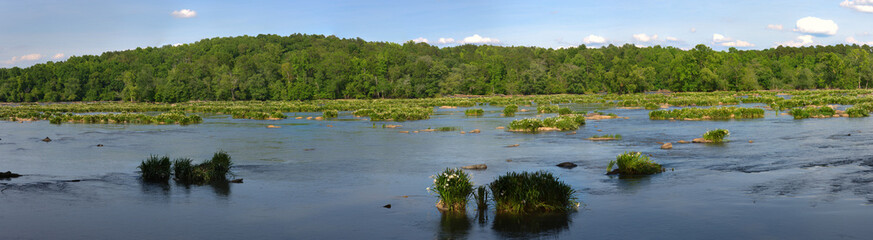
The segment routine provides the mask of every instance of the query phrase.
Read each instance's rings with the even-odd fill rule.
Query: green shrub
[[[557,113],[560,107],[557,105],[538,105],[537,108],[537,112],[542,113]]]
[[[477,210],[482,211],[486,210],[487,208],[488,190],[486,186],[479,186],[473,194],[476,201],[477,206]]]
[[[191,159],[185,158],[176,159],[173,163],[173,171],[175,175],[175,181],[186,184],[201,184],[223,182],[227,180],[226,176],[229,172],[232,165],[231,158],[226,152],[220,151],[213,155],[212,159],[205,161],[201,164],[193,165]]]
[[[571,210],[578,206],[574,195],[575,191],[568,185],[560,181],[550,173],[543,171],[533,173],[527,172],[518,173],[512,172],[500,177],[489,185],[495,204],[497,213],[510,213],[514,214],[527,213],[552,212],[566,212]]]
[[[811,114],[810,113],[808,110],[800,108],[790,109],[789,114],[791,115],[795,118],[793,119],[802,119],[809,118]]]
[[[170,168],[171,164],[168,156],[160,157],[156,155],[151,155],[149,158],[141,162],[141,164],[138,168],[141,170],[142,177],[144,181],[151,182],[165,182],[169,180],[170,176]]]
[[[724,141],[724,138],[729,136],[730,134],[729,130],[723,129],[714,129],[716,130],[707,131],[703,136],[704,139],[707,140],[714,142],[720,142]]]
[[[560,115],[566,115],[573,114],[573,111],[570,109],[565,107],[563,108],[559,108],[557,112]]]
[[[869,111],[866,110],[861,108],[851,107],[847,109],[846,112],[849,116],[850,117],[868,117],[869,115]]]
[[[465,110],[465,115],[470,116],[481,116],[484,114],[484,110],[483,109],[471,108],[473,109],[469,109]]]
[[[441,173],[433,176],[433,186],[427,189],[438,194],[439,200],[438,204],[445,208],[446,210],[455,212],[460,211],[464,211],[469,197],[473,192],[473,185],[469,175],[460,169],[450,169],[448,168]]]
[[[659,110],[651,111],[649,114],[650,119],[655,120],[680,119],[700,119],[720,120],[735,119],[746,119],[763,118],[765,113],[763,109],[755,108],[722,107],[721,107],[717,107],[713,108],[686,108],[667,110]]]
[[[323,118],[327,119],[328,118],[334,118],[338,117],[338,111],[336,110],[325,110],[323,113]]]
[[[660,106],[654,103],[647,103],[643,106],[645,106],[645,109],[650,110],[655,110],[660,109]]]
[[[643,155],[639,152],[626,152],[616,157],[616,160],[610,161],[606,170],[611,174],[634,175],[647,175],[662,172],[662,166],[650,160],[648,156]],[[617,168],[614,172],[612,167],[617,167]]]
[[[515,114],[518,110],[519,109],[517,105],[509,105],[504,108],[503,112],[505,116],[514,116]]]

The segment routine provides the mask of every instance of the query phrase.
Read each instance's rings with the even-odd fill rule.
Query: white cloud
[[[671,37],[669,36],[665,38],[668,41],[678,42],[681,41],[681,40],[675,37]]]
[[[794,47],[809,46],[815,44],[814,41],[814,37],[811,35],[801,35],[803,36],[798,36],[795,40],[784,42],[776,42],[776,45],[779,46]]]
[[[842,2],[841,1],[840,6],[852,9],[857,11],[869,13],[873,13],[873,0],[856,0],[852,1],[846,0]]]
[[[815,17],[806,17],[799,19],[796,23],[796,29],[793,31],[800,32],[809,34],[828,35],[835,35],[838,29],[838,25],[832,20],[828,20],[822,19]]]
[[[428,39],[421,37],[411,40],[416,43],[428,43]]]
[[[180,18],[192,18],[197,16],[197,12],[189,9],[180,9],[182,10],[177,10],[172,12],[171,14],[173,17]]]
[[[65,54],[61,53],[58,53],[54,55],[50,58],[57,60],[57,59],[61,59],[65,57]]]
[[[498,39],[489,38],[487,37],[483,37],[477,34],[472,35],[474,36],[465,37],[462,41],[459,42],[462,44],[493,44],[500,43]]]
[[[854,37],[851,36],[846,38],[846,42],[851,44],[864,45],[868,45],[873,46],[873,41],[864,42],[856,40]]]
[[[780,31],[784,29],[783,25],[779,24],[768,24],[767,27],[767,29],[773,30],[777,30]]]
[[[698,29],[692,27],[692,29],[691,27],[689,31],[692,33],[695,33],[697,30]]]
[[[641,34],[633,34],[633,38],[638,41],[643,42],[647,42],[659,39],[657,34],[651,36],[644,33],[639,33]]]
[[[455,42],[455,39],[451,38],[439,38],[438,41],[439,44],[450,44]]]
[[[1,63],[9,65],[19,62],[24,61],[35,61],[41,59],[43,56],[40,54],[27,54],[29,55],[18,56],[14,56],[9,60],[4,61]]]
[[[588,44],[602,44],[606,43],[606,39],[604,37],[591,34],[592,35],[586,36],[588,37],[583,38],[583,43]]]
[[[735,40],[729,37],[727,37],[721,34],[717,33],[713,34],[713,43],[717,44],[718,45],[729,47],[754,47],[755,45],[746,41],[739,40]]]
[[[721,42],[730,41],[733,39],[728,38],[723,35],[716,33],[714,34],[713,35],[713,42],[717,43]]]

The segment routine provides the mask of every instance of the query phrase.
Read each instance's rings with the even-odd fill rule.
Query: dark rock
[[[48,137],[45,138],[40,141],[48,142],[51,142],[52,140]]]
[[[390,209],[392,207],[391,204],[386,204],[388,205],[385,205],[382,207]]]
[[[304,149],[304,151],[312,151],[316,149],[314,148],[308,148]]]
[[[577,167],[577,165],[573,163],[569,162],[565,162],[555,165],[562,168],[571,169]]]
[[[22,176],[22,175],[14,173],[10,172],[12,171],[8,171],[6,172],[0,172],[0,178],[16,178]]]
[[[241,178],[239,179],[234,179],[229,182],[233,183],[243,183],[243,179]]]
[[[98,144],[97,147],[102,147],[105,145],[102,144]]]

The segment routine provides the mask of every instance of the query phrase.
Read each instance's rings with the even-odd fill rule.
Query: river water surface
[[[873,118],[794,119],[768,111],[764,119],[725,121],[655,121],[647,119],[648,110],[600,109],[630,118],[590,121],[571,136],[562,131],[533,134],[514,133],[495,129],[517,118],[534,117],[535,113],[522,111],[515,117],[500,117],[501,108],[485,106],[486,114],[481,117],[464,117],[464,108],[437,110],[430,120],[394,123],[362,121],[342,111],[338,120],[318,121],[292,118],[276,121],[232,119],[226,115],[204,116],[204,123],[186,126],[172,125],[52,124],[45,121],[22,123],[0,121],[0,171],[12,171],[26,176],[0,180],[0,239],[477,239],[532,238],[599,239],[869,239],[873,232],[869,224],[873,216]],[[577,197],[584,203],[577,212],[565,215],[518,218],[495,216],[493,208],[479,215],[470,204],[466,216],[442,215],[434,206],[437,199],[425,189],[433,182],[429,177],[447,168],[482,163],[489,165],[487,170],[469,171],[476,185],[485,185],[506,172],[547,170],[577,190]],[[220,149],[232,155],[234,177],[245,179],[243,184],[192,186],[142,183],[136,168],[149,154],[189,157],[201,162]],[[669,170],[664,173],[632,180],[604,175],[607,163],[625,151],[641,151]],[[730,129],[729,142],[722,144],[677,144],[678,140],[691,140],[714,128]],[[453,132],[398,133],[445,126],[482,130],[477,134]],[[583,139],[601,134],[622,134],[621,141],[594,142]],[[574,162],[580,166],[569,170],[554,166],[562,162]],[[596,110],[597,105],[570,105],[575,110]],[[673,142],[673,149],[662,150],[657,142]],[[383,123],[404,125],[397,129],[380,128]],[[287,113],[291,116],[319,116],[315,113]],[[270,124],[283,127],[268,130]],[[52,142],[39,141],[47,136]]]

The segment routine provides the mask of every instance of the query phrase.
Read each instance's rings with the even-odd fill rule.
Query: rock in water
[[[691,141],[694,143],[711,143],[713,142],[709,140],[705,140],[704,138],[696,138]]]
[[[505,146],[509,148],[521,146],[518,144],[515,144],[511,145]]]
[[[680,140],[676,142],[678,143],[685,144],[685,143],[689,143],[689,142],[684,140]]]
[[[555,165],[562,168],[571,169],[577,167],[577,165],[573,163],[569,162],[565,162]]]
[[[51,142],[52,140],[48,137],[45,138],[40,141],[48,142]]]
[[[233,183],[243,183],[243,179],[241,178],[239,179],[234,179],[229,182]]]
[[[6,171],[8,172],[0,172],[0,178],[16,178],[22,176],[19,174],[13,173],[10,171]]]
[[[265,128],[281,128],[281,126],[269,125]]]
[[[672,149],[673,145],[672,147],[672,143],[665,143],[659,148],[664,149]]]
[[[95,146],[100,147],[104,147],[104,145],[102,144],[98,144]]]
[[[485,164],[474,164],[476,165],[463,166],[462,169],[475,170],[482,170],[487,169],[487,165]]]
[[[388,205],[385,205],[382,207],[390,209],[392,207],[391,204],[386,204]]]

